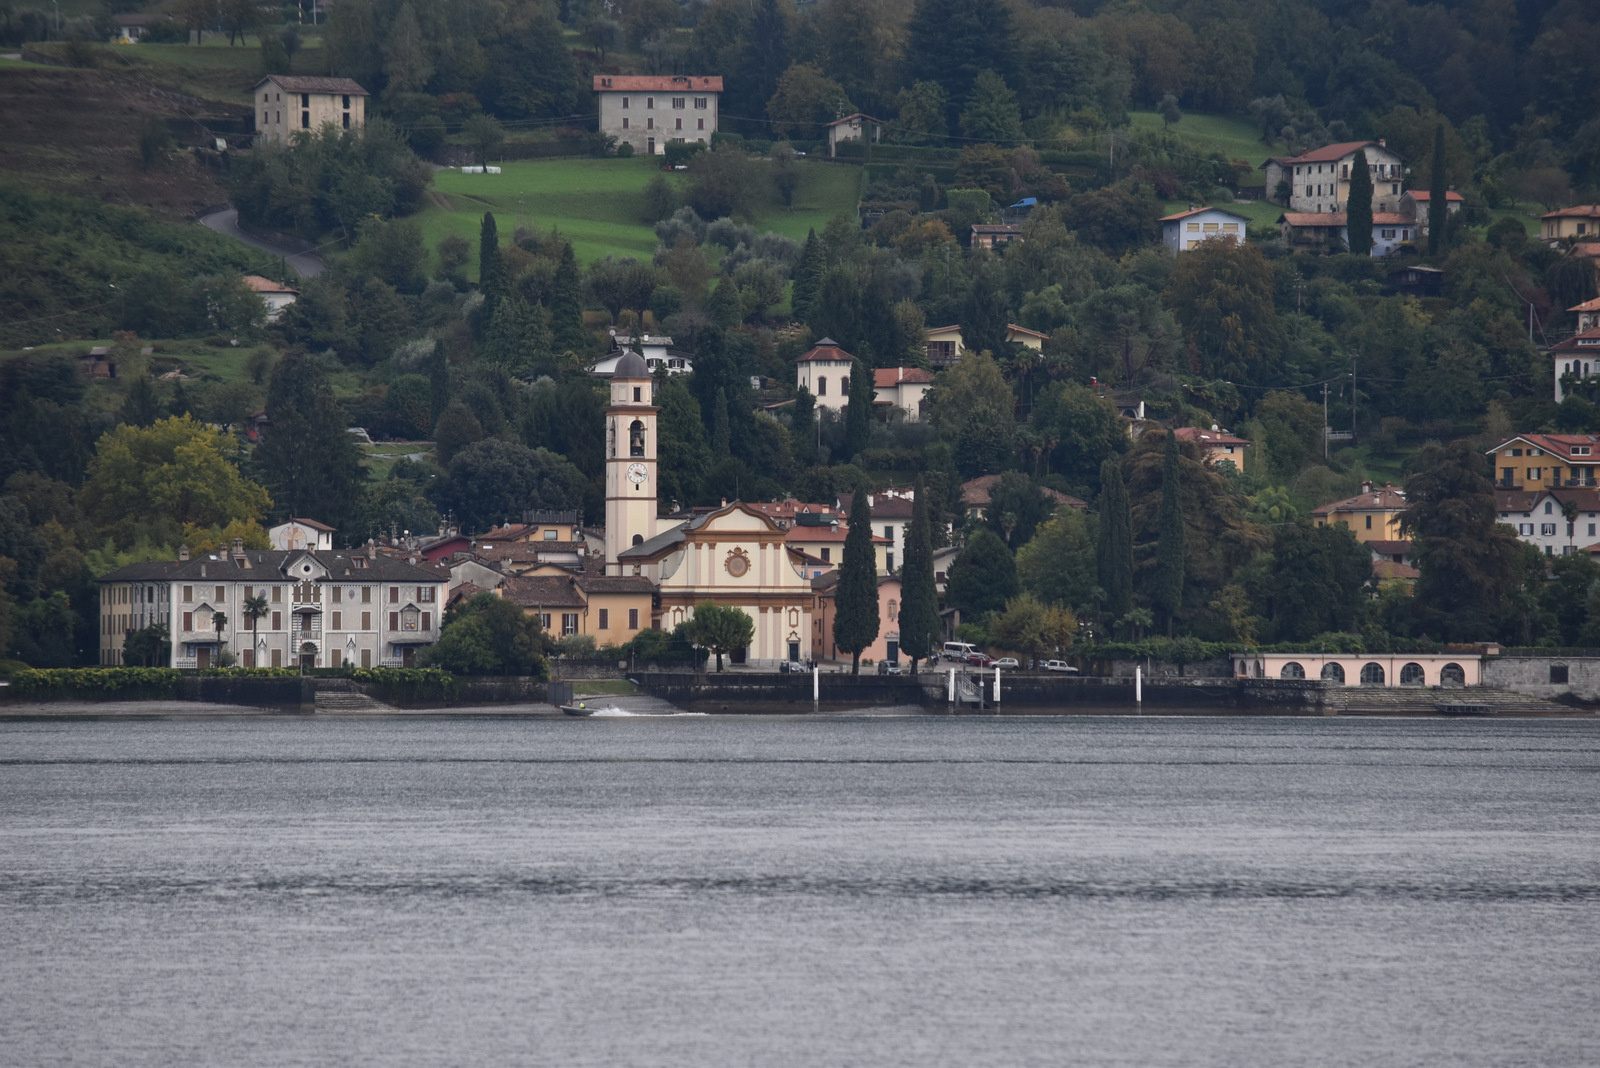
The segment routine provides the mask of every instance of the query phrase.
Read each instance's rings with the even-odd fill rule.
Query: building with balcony
[[[1493,476],[1496,489],[1529,491],[1567,487],[1593,487],[1597,485],[1596,468],[1600,463],[1600,435],[1535,433],[1516,436],[1486,451],[1494,465]]]
[[[220,665],[227,654],[242,667],[338,667],[348,664],[370,667],[413,666],[417,650],[438,641],[449,575],[368,550],[245,550],[237,538],[229,550],[195,555],[182,548],[177,560],[135,563],[100,577],[100,664],[121,666],[126,636],[155,623],[167,627],[170,645],[167,667],[203,669]]]

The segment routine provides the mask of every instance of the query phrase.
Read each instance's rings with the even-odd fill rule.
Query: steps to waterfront
[[[314,711],[318,713],[353,713],[392,712],[396,709],[361,692],[354,683],[346,679],[318,679],[314,700]]]

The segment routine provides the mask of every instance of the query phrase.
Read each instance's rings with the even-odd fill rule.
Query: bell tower
[[[653,405],[653,383],[646,363],[638,354],[629,351],[618,360],[610,384],[610,402],[605,411],[607,447],[606,476],[606,574],[619,575],[630,573],[618,560],[619,553],[654,536],[657,516],[657,407]]]

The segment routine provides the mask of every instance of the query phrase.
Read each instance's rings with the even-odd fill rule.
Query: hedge
[[[41,700],[152,700],[176,698],[180,673],[173,668],[116,668],[50,669],[24,669],[13,674],[11,690],[19,697]]]
[[[374,696],[389,703],[398,704],[447,701],[456,693],[457,679],[451,672],[436,668],[358,668],[351,671],[350,677],[370,688]]]

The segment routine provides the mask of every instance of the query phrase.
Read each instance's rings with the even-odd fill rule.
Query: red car
[[[970,665],[982,668],[989,667],[995,663],[995,659],[980,652],[976,652],[967,655],[965,662]]]

